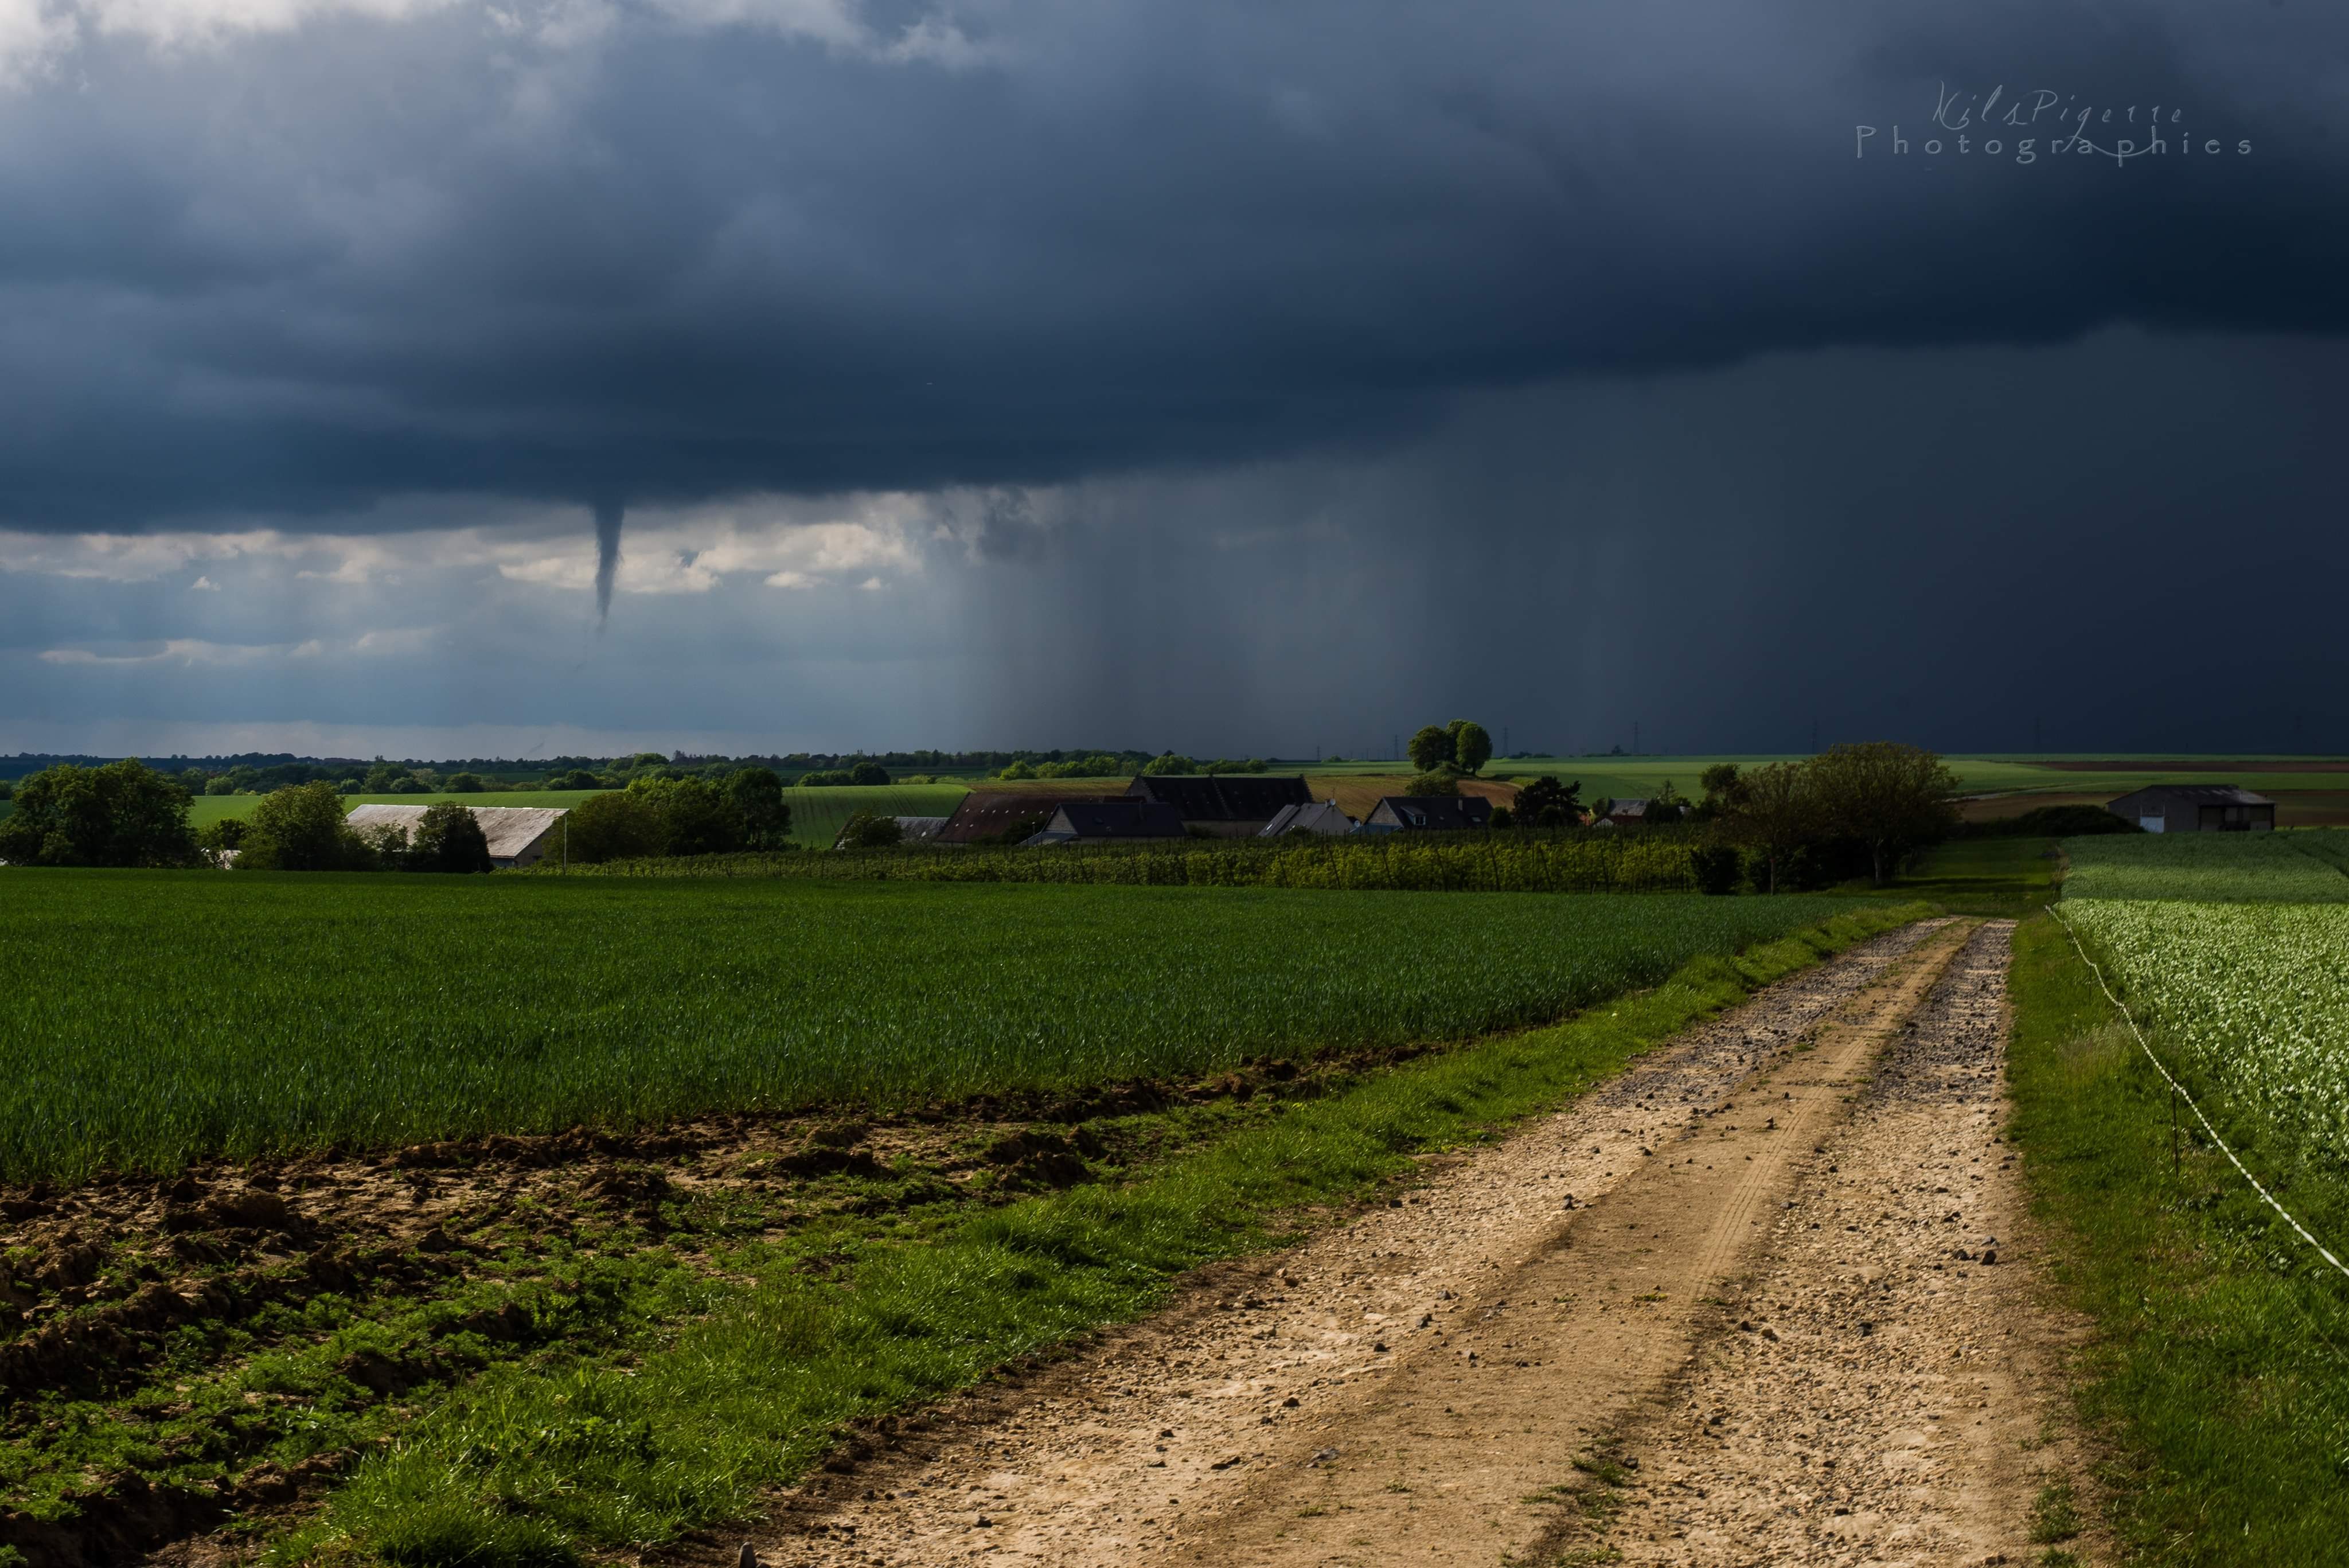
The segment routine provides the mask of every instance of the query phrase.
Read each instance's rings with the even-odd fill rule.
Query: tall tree
[[[1763,855],[1767,871],[1767,891],[1775,892],[1780,865],[1818,836],[1820,818],[1817,798],[1812,787],[1807,763],[1778,763],[1765,765],[1742,776],[1742,799],[1727,819],[1736,838]]]
[[[1453,763],[1471,775],[1479,772],[1493,753],[1493,742],[1489,733],[1479,722],[1464,720],[1454,720],[1447,728],[1453,742]]]
[[[1553,827],[1578,826],[1581,817],[1578,795],[1579,782],[1563,783],[1553,775],[1539,775],[1520,788],[1512,810],[1516,826],[1526,827]]]
[[[1834,745],[1811,762],[1812,782],[1829,827],[1868,845],[1874,882],[1880,888],[1909,851],[1945,837],[1956,826],[1955,798],[1960,783],[1935,753],[1896,742],[1874,742]]]
[[[347,824],[342,796],[334,784],[321,782],[275,789],[254,806],[236,864],[237,870],[330,871],[374,869],[380,864],[377,851]]]
[[[1408,755],[1417,770],[1423,774],[1454,761],[1454,743],[1453,735],[1447,728],[1431,724],[1423,727],[1412,736],[1407,747]]]
[[[729,777],[726,788],[727,797],[744,821],[746,845],[751,848],[776,849],[787,846],[791,829],[791,805],[783,798],[781,778],[771,769],[761,765],[739,769]]]
[[[486,836],[471,809],[459,802],[439,802],[426,808],[409,840],[401,863],[407,870],[465,874],[490,872],[493,867]]]

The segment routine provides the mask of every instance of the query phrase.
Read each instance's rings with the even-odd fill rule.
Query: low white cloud
[[[314,659],[336,657],[384,658],[419,654],[429,648],[438,628],[405,628],[366,631],[355,638],[341,639],[307,639],[295,643],[236,644],[193,639],[174,639],[90,648],[57,648],[41,650],[36,657],[42,663],[67,667],[123,667],[175,665],[184,668],[232,668],[254,666],[284,659]]]
[[[212,581],[208,576],[200,576],[190,587],[191,592],[218,592],[222,591],[219,586]]]
[[[836,505],[841,514],[827,520],[806,520],[804,507],[764,499],[731,505],[631,514],[625,525],[614,588],[621,595],[676,595],[709,593],[730,577],[756,575],[765,586],[807,591],[885,566],[908,573],[921,569],[920,543],[931,534],[925,509],[916,498],[885,495],[852,498]],[[545,539],[487,544],[500,575],[510,580],[585,593],[594,589],[596,560],[593,539],[584,534],[554,548]]]
[[[0,0],[0,87],[51,74],[88,37],[131,37],[163,51],[220,47],[240,37],[290,33],[314,23],[345,17],[400,24],[463,6],[473,7],[492,37],[531,39],[548,50],[564,51],[596,45],[613,34],[628,11],[608,0]],[[647,0],[636,13],[686,33],[744,27],[806,40],[839,53],[889,64],[926,65],[948,70],[970,69],[999,57],[999,47],[973,40],[950,16],[933,12],[891,30],[867,22],[864,0]]]

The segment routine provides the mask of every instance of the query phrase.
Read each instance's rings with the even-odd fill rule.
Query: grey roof
[[[1160,775],[1136,774],[1125,793],[1128,796],[1172,805],[1185,822],[1235,822],[1268,820],[1285,805],[1311,804],[1311,794],[1303,775],[1220,774],[1209,775]]]
[[[895,818],[905,841],[917,841],[934,838],[951,818],[941,815],[899,815]]]
[[[533,846],[567,814],[565,808],[468,806],[488,841],[490,856],[496,860],[512,860]],[[347,815],[347,821],[356,831],[386,825],[398,826],[404,836],[412,836],[415,826],[423,817],[427,806],[383,804],[356,805]]]
[[[1611,804],[1608,815],[1611,816],[1630,816],[1643,817],[1651,802],[1645,798],[1614,800]]]
[[[2124,804],[2157,797],[2184,804],[2205,805],[2274,805],[2273,799],[2229,784],[2196,784],[2183,785],[2158,784],[2140,789],[2109,802],[2106,809],[2117,808]]]
[[[1289,832],[1301,830],[1329,836],[1345,835],[1353,832],[1357,825],[1332,801],[1285,805],[1259,832],[1260,836],[1278,836]]]
[[[1490,826],[1492,804],[1483,796],[1381,797],[1372,814],[1373,820],[1381,818],[1396,825],[1416,830],[1466,830]]]
[[[1065,834],[1080,839],[1143,838],[1178,838],[1185,836],[1185,821],[1172,806],[1156,802],[1131,799],[1101,802],[1074,802],[1062,805],[1048,824],[1046,831],[1054,835]]]

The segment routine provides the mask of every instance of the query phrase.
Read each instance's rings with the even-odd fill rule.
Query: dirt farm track
[[[2028,1562],[2033,1501],[2082,1466],[2054,1415],[2064,1327],[2042,1307],[2013,1163],[2001,1137],[2008,924],[1935,920],[1867,943],[1658,1050],[1603,1090],[1476,1153],[1424,1160],[1423,1183],[1390,1204],[1288,1252],[1206,1274],[1171,1310],[1022,1381],[996,1386],[828,1470],[788,1498],[748,1546],[764,1564],[1494,1564],[1557,1563],[1973,1564]],[[707,1562],[739,1563],[743,1542],[708,1546]],[[2082,1562],[2103,1556],[2087,1536],[2069,1547]]]

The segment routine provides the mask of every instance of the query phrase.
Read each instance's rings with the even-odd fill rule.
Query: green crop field
[[[2129,1562],[2210,1565],[2333,1563],[2348,1513],[2339,1482],[2349,1424],[2349,1377],[2334,1347],[2349,1329],[2349,1287],[2245,1180],[2236,1158],[2310,1231],[2340,1251],[2349,1222],[2349,833],[2120,835],[2067,841],[2061,927],[2034,919],[2016,934],[2015,1128],[2043,1206],[2062,1226],[2064,1289],[2101,1330],[2080,1366],[2079,1400],[2115,1454],[2106,1514]],[[2186,1108],[2072,950],[2074,936],[2122,999],[2161,1064],[2193,1098]],[[2232,1149],[2223,1154],[2202,1127],[2206,1115]]]
[[[2178,899],[2209,901],[2349,902],[2349,831],[2309,829],[2282,833],[2239,834],[2111,835],[2065,840],[2063,846],[2070,867],[2064,885],[2065,899]]]
[[[802,845],[829,849],[842,826],[857,809],[874,810],[895,815],[948,815],[968,791],[957,784],[930,785],[848,786],[785,789],[783,796],[792,810],[792,837]],[[478,806],[573,808],[600,791],[525,791],[469,794],[370,794],[346,797],[347,805],[379,804],[424,805],[450,799]],[[198,796],[191,806],[191,821],[199,827],[227,818],[247,816],[262,798],[259,794]],[[0,802],[0,815],[8,808]]]
[[[2232,1116],[2253,1117],[2270,1132],[2349,1168],[2349,909],[2339,903],[2065,900],[2064,919],[2106,964],[2139,1020],[2199,1080],[2216,1087]]]
[[[1848,899],[1375,894],[1220,889],[492,877],[475,879],[18,870],[0,879],[15,981],[0,997],[0,1179],[78,1174],[99,1165],[160,1168],[204,1154],[657,1121],[723,1107],[780,1107],[844,1096],[884,1100],[1200,1070],[1249,1053],[1450,1038],[1551,1019],[1591,1000],[1658,980],[1695,954],[1729,951],[1827,919]]]

